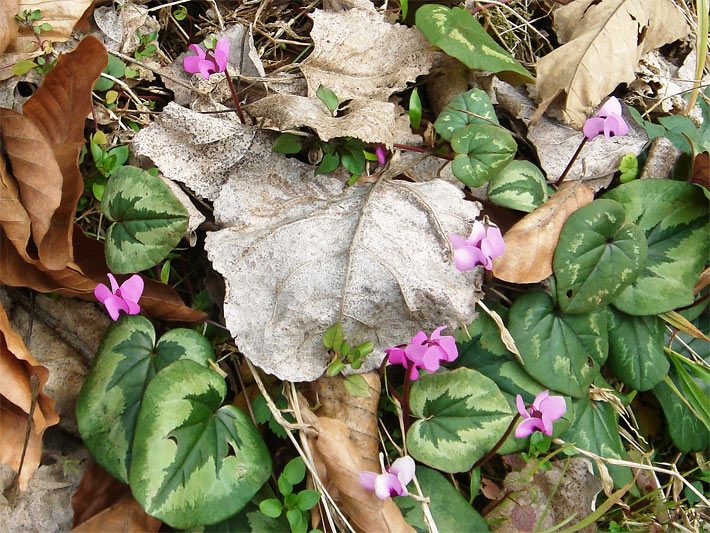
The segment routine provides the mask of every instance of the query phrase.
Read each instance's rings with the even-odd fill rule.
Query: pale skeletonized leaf
[[[642,56],[651,50],[684,37],[689,32],[689,28],[679,7],[670,0],[579,0],[555,11],[555,25],[559,39],[564,44],[542,58],[537,64],[537,90],[542,112],[550,103],[558,108],[565,122],[580,128],[587,116],[620,83],[629,83],[635,79],[635,69]]]
[[[225,277],[227,292],[225,304],[225,320],[243,352],[265,370],[289,381],[315,380],[324,372],[329,357],[322,344],[322,334],[333,322],[342,321],[346,338],[355,343],[372,340],[376,347],[363,366],[363,371],[378,367],[384,355],[384,348],[406,341],[419,330],[430,330],[438,325],[466,323],[473,318],[478,273],[461,274],[454,268],[448,233],[469,234],[469,223],[479,214],[476,204],[465,201],[457,188],[440,180],[414,184],[401,181],[381,180],[374,185],[334,190],[335,177],[318,185],[304,178],[283,176],[281,187],[253,184],[230,209],[254,213],[265,212],[270,216],[252,217],[249,224],[226,229],[207,235],[206,248],[216,270]]]
[[[257,117],[266,119],[265,126],[277,129],[281,131],[296,129],[306,126],[314,130],[322,141],[326,141],[338,137],[355,137],[369,143],[382,143],[391,147],[394,142],[411,142],[408,138],[412,136],[407,120],[397,120],[405,113],[399,113],[396,104],[364,98],[354,98],[342,109],[341,116],[333,117],[321,99],[291,95],[274,95],[259,100],[247,107],[249,113]]]
[[[418,29],[386,22],[382,15],[371,10],[351,9],[346,11],[332,12],[317,10],[311,15],[313,22],[311,37],[314,42],[314,49],[310,56],[299,65],[307,81],[309,97],[314,95],[321,84],[329,88],[342,100],[361,97],[385,101],[394,93],[402,90],[419,76],[427,74],[434,63],[437,53],[427,42]]]

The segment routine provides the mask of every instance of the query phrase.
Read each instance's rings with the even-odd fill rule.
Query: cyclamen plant
[[[420,369],[424,369],[428,372],[432,373],[439,369],[441,362],[452,362],[459,356],[454,336],[441,336],[440,332],[449,326],[443,325],[434,330],[429,337],[422,330],[416,334],[408,345],[400,345],[385,349],[389,364],[400,364],[407,369],[407,379],[413,381],[418,379]]]
[[[391,467],[385,467],[382,452],[379,456],[382,470],[381,474],[368,471],[361,472],[359,476],[359,480],[362,487],[370,491],[374,491],[378,498],[385,500],[393,496],[409,496],[406,486],[413,480],[415,473],[415,463],[413,459],[406,455],[394,461]]]
[[[477,266],[482,265],[487,270],[493,270],[493,259],[502,256],[505,250],[505,244],[500,230],[496,225],[485,222],[475,221],[469,238],[465,238],[457,234],[450,234],[449,236],[454,252],[454,261],[457,268],[464,272],[472,270]]]
[[[129,315],[135,315],[140,313],[140,306],[138,302],[144,290],[144,280],[138,275],[132,276],[119,286],[113,274],[109,273],[108,276],[110,282],[111,288],[102,283],[98,284],[94,290],[94,294],[98,301],[103,304],[112,320],[118,320],[120,313],[123,312]]]
[[[516,405],[519,413],[524,421],[515,429],[515,436],[518,438],[526,438],[535,432],[540,431],[546,435],[551,437],[553,430],[553,422],[563,416],[566,411],[565,399],[561,396],[550,396],[549,391],[545,390],[537,395],[532,405],[526,406],[521,395],[516,395]]]

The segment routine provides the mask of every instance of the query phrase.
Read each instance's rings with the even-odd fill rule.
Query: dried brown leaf
[[[67,296],[74,296],[90,301],[95,301],[93,293],[97,283],[106,283],[108,270],[106,265],[103,244],[84,235],[79,227],[75,225],[73,239],[76,252],[76,260],[64,269],[51,271],[43,267],[38,261],[26,262],[21,258],[2,232],[0,236],[0,283],[16,287],[28,287],[43,293],[55,292]],[[204,313],[186,306],[178,294],[169,286],[144,277],[145,287],[140,304],[147,314],[155,318],[176,321],[195,322],[206,318]]]
[[[131,494],[128,486],[114,478],[96,463],[92,462],[85,470],[76,492],[72,495],[71,502],[73,513],[73,524],[74,528],[86,522],[106,509],[119,502]]]
[[[682,38],[688,34],[689,28],[681,11],[671,0],[578,0],[555,11],[555,24],[560,41],[565,43],[537,62],[537,91],[540,102],[540,112],[553,103],[560,111],[565,122],[580,128],[588,114],[620,83],[629,83],[635,79],[635,68],[644,54],[665,44]]]
[[[365,98],[385,101],[394,93],[403,90],[408,83],[429,72],[435,61],[437,54],[418,29],[399,24],[389,24],[382,15],[370,9],[351,9],[346,11],[332,12],[317,10],[311,14],[313,25],[311,36],[314,42],[313,53],[299,65],[308,84],[308,94],[313,97],[321,84],[329,88],[342,100],[354,98]]]
[[[405,521],[400,510],[391,499],[380,500],[375,494],[362,488],[359,482],[359,473],[372,469],[372,461],[365,461],[350,439],[350,430],[343,422],[325,417],[317,417],[304,409],[305,420],[318,431],[318,436],[310,439],[311,448],[319,472],[325,472],[324,481],[334,499],[357,531],[398,533],[414,531],[412,527]]]
[[[14,17],[18,12],[18,0],[3,0],[2,5],[0,5],[0,54],[2,54],[9,45],[16,40],[18,27]]]
[[[552,258],[563,226],[571,214],[578,209],[590,203],[593,199],[593,192],[580,182],[565,182],[547,202],[521,219],[504,235],[505,247],[504,255],[494,260],[493,275],[502,280],[515,283],[538,283],[552,274]]]
[[[130,496],[127,497],[96,515],[87,521],[72,529],[72,533],[95,533],[101,531],[109,531],[113,533],[156,533],[160,528],[163,522],[146,514],[139,504]]]
[[[27,250],[30,237],[30,232],[41,262],[50,261],[55,251],[42,242],[50,229],[51,219],[61,204],[63,177],[51,145],[39,129],[29,118],[9,109],[0,109],[0,164],[0,179],[2,183],[0,190],[0,226],[25,260],[31,260]]]
[[[19,0],[13,16],[26,10],[33,11],[39,9],[42,15],[41,23],[47,23],[51,25],[51,30],[41,32],[42,39],[54,43],[67,41],[70,37],[75,25],[82,17],[85,12],[92,4],[94,0],[54,0],[50,2],[46,0]],[[28,52],[35,50],[38,46],[34,32],[28,28],[20,28],[16,41],[9,47],[9,51]]]
[[[74,213],[84,187],[83,178],[78,167],[78,157],[84,142],[85,119],[91,112],[91,88],[108,61],[105,47],[95,38],[90,36],[83,40],[72,53],[60,56],[56,66],[45,78],[44,82],[23,107],[23,114],[32,120],[52,146],[56,160],[63,177],[60,206],[54,213],[49,231],[39,245],[41,251],[44,247],[53,253],[48,257],[40,259],[45,267],[52,269],[63,269],[72,259],[72,238]]]
[[[57,424],[60,419],[54,409],[54,402],[43,391],[48,378],[48,371],[31,354],[20,337],[12,328],[4,308],[0,305],[0,393],[0,434],[3,438],[0,442],[0,462],[5,463],[15,470],[19,469],[32,400],[31,375],[38,379],[38,393],[36,406],[33,414],[27,449],[19,482],[20,489],[25,490],[32,475],[39,465],[40,460],[42,435],[47,427]]]
[[[381,387],[380,375],[375,371],[360,374],[367,383],[370,393],[369,397],[355,397],[349,394],[345,388],[345,378],[341,375],[331,378],[323,376],[313,383],[320,405],[318,412],[319,416],[343,421],[349,430],[350,440],[360,455],[361,459],[368,464],[367,471],[377,471],[379,467],[377,459],[379,450],[378,423],[377,413]]]

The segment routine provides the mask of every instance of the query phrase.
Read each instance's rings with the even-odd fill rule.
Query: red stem
[[[586,135],[582,140],[580,144],[575,152],[561,175],[554,184],[555,187],[558,187],[562,182],[569,172],[572,166],[578,157],[587,140]]]
[[[235,110],[241,123],[246,124],[245,118],[243,114],[237,93],[231,77],[226,68],[224,72],[226,77],[226,78],[232,97],[235,106]]]
[[[393,147],[408,151],[423,153],[427,154],[431,156],[452,161],[453,157],[446,155],[442,155],[434,153],[430,150],[425,148],[415,146],[399,144],[395,143]]]

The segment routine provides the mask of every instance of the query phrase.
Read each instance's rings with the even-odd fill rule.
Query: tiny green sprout
[[[172,14],[175,19],[175,20],[180,21],[185,20],[188,14],[186,6],[182,5],[173,10]]]
[[[167,259],[161,268],[160,273],[160,279],[161,283],[166,284],[168,283],[170,275],[171,269],[171,261]]]
[[[262,501],[259,505],[260,512],[271,518],[278,518],[285,512],[292,533],[305,533],[308,529],[308,512],[320,501],[320,492],[312,490],[302,490],[295,493],[294,488],[302,483],[306,475],[305,463],[301,457],[296,457],[287,464],[278,479],[277,484],[282,500],[278,498],[270,498]]]
[[[334,377],[342,373],[349,366],[354,370],[358,370],[362,365],[366,356],[374,350],[374,344],[369,340],[352,347],[344,338],[342,324],[338,322],[326,329],[323,338],[323,343],[333,358],[326,369],[326,376]],[[361,375],[356,374],[346,377],[344,385],[350,395],[362,397],[369,397],[369,387]]]
[[[332,90],[321,84],[318,88],[316,92],[316,96],[320,99],[333,116],[337,115],[337,110],[340,102],[337,96]]]
[[[412,92],[410,96],[409,105],[409,111],[408,111],[411,127],[415,130],[419,128],[421,124],[422,112],[422,104],[420,98],[418,94],[418,90],[415,88]]]

